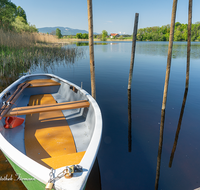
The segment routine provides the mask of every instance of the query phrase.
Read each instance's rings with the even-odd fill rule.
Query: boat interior
[[[55,169],[69,165],[79,164],[84,155],[92,137],[93,127],[95,123],[93,115],[94,113],[91,103],[88,101],[86,92],[79,88],[59,79],[48,76],[32,76],[24,79],[17,84],[13,85],[5,95],[4,99],[0,103],[6,102],[10,96],[14,93],[19,85],[24,82],[29,84],[29,87],[24,88],[10,110],[6,114],[0,122],[0,130],[5,139],[17,149],[32,159],[46,167]],[[25,119],[25,121],[20,125],[14,128],[4,129],[5,117],[10,117],[12,116],[17,116]]]

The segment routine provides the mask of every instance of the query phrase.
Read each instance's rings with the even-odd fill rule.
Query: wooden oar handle
[[[17,89],[15,91],[4,104],[1,108],[1,112],[5,109],[8,104],[8,102],[10,102],[15,95],[19,90],[25,83],[20,83],[22,84],[18,85]]]
[[[29,83],[23,83],[21,84],[20,84],[16,90],[8,100],[6,101],[5,105],[3,105],[1,109],[2,109],[0,115],[0,120],[4,117],[9,110],[15,102],[19,96],[20,96],[24,89],[30,85]],[[21,87],[21,91],[20,89]]]

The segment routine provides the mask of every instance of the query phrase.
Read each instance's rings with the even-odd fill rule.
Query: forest
[[[17,6],[9,0],[0,0],[0,29],[2,29],[8,31],[14,31],[19,33],[22,32],[37,32],[36,26],[28,24],[26,14],[23,8],[19,6]]]
[[[138,28],[137,36],[137,40],[140,41],[169,41],[170,27],[170,25],[163,25],[165,26],[157,27],[159,26],[154,27],[150,27],[139,29]],[[181,24],[180,22],[176,22],[175,25],[174,37],[174,41],[187,41],[187,24]],[[198,23],[192,24],[191,40],[194,41],[200,41],[200,22],[196,22]]]

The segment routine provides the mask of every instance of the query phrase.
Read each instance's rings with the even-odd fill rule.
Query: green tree
[[[82,34],[82,39],[88,39],[88,35],[89,34],[86,33]]]
[[[13,30],[17,32],[23,32],[21,31],[32,32],[37,32],[37,31],[36,27],[28,24],[25,11],[19,6],[18,7],[13,3],[9,0],[0,0],[0,28],[2,28],[5,30]]]
[[[56,30],[56,36],[60,39],[62,36],[61,31],[58,27]]]
[[[12,28],[11,24],[14,20],[16,15],[16,5],[11,2],[9,1],[11,0],[0,0],[0,27],[1,27],[6,30],[11,30]]]
[[[138,41],[142,41],[142,37],[143,37],[141,33],[137,33],[137,39]],[[138,31],[139,31],[139,30],[138,29]]]
[[[175,25],[175,29],[182,24],[180,22],[176,22]]]
[[[197,40],[200,41],[200,36],[198,36]]]
[[[19,33],[24,32],[38,32],[38,31],[34,25],[32,25],[26,24],[26,23],[23,17],[17,16],[12,24],[11,24],[13,29],[15,29],[13,30]]]
[[[19,6],[17,7],[16,16],[19,16],[23,18],[26,24],[27,24],[27,19],[25,11]]]
[[[174,36],[174,41],[181,41],[182,39],[182,35],[181,31],[177,29],[176,31],[175,29]]]
[[[102,33],[102,41],[106,41],[107,39],[108,34],[106,30],[103,30]]]
[[[137,36],[137,40],[142,41],[169,41],[170,29],[170,25],[164,25],[166,26],[158,27],[150,27],[139,29],[138,28]],[[181,24],[180,22],[176,22],[175,25],[174,37],[174,41],[187,41],[188,35],[187,37],[188,28],[187,30],[188,24]],[[191,36],[191,40],[193,41],[200,40],[200,22],[196,22],[195,24],[192,24]]]
[[[123,35],[120,35],[119,39],[122,40],[124,39]]]
[[[82,39],[82,33],[77,33],[76,36],[77,39]]]
[[[182,33],[182,37],[184,41],[187,41],[188,37],[188,30],[186,29],[184,29]]]

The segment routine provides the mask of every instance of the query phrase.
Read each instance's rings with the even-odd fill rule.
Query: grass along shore
[[[30,33],[22,33],[6,32],[0,29],[0,91],[1,91],[14,81],[21,75],[28,72],[30,69],[35,70],[33,69],[39,66],[44,72],[48,72],[47,68],[51,68],[53,72],[58,65],[62,64],[66,65],[67,64],[74,64],[75,60],[83,56],[81,49],[75,48],[62,48],[62,43],[70,43],[66,41],[65,42],[58,39],[54,36],[46,34]]]

